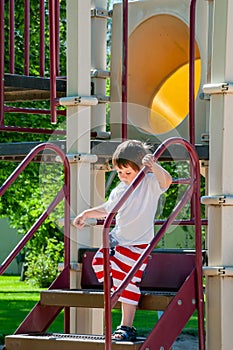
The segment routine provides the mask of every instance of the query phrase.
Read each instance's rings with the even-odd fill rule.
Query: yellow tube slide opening
[[[169,14],[159,14],[149,18],[136,27],[129,37],[128,88],[128,102],[147,107],[150,111],[147,116],[142,116],[141,126],[144,130],[158,134],[163,134],[177,127],[188,115],[189,101],[189,91],[188,87],[189,77],[189,67],[188,63],[189,53],[189,28],[187,24],[179,18]],[[196,97],[199,89],[201,76],[201,64],[200,53],[196,42],[195,44],[195,94]],[[131,118],[133,122],[133,116]]]

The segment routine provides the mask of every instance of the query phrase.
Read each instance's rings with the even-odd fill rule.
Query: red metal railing
[[[109,233],[112,220],[118,210],[125,202],[144,177],[149,168],[144,167],[112,210],[112,211],[107,217],[104,224],[103,233],[104,261],[104,290],[105,312],[105,350],[112,350],[111,339],[112,326],[111,317],[111,310],[116,303],[122,291],[130,281],[135,273],[140,267],[144,261],[161,239],[180,211],[193,195],[195,206],[195,213],[194,217],[196,245],[196,262],[197,300],[199,335],[199,349],[204,350],[204,306],[202,280],[202,245],[201,224],[200,203],[199,199],[200,193],[200,181],[199,160],[194,148],[188,141],[180,138],[172,138],[161,144],[161,145],[154,154],[154,159],[157,160],[165,150],[168,147],[172,144],[180,144],[186,148],[190,156],[190,172],[192,177],[186,179],[186,182],[189,186],[182,198],[176,206],[169,218],[165,221],[155,237],[143,254],[120,285],[112,295],[110,295],[111,284],[110,277],[109,239]],[[184,183],[184,178],[181,182]]]
[[[196,0],[191,0],[190,5],[190,24],[189,45],[189,60],[190,64],[189,65],[189,136],[191,144],[195,145],[195,29],[196,7]]]
[[[65,267],[70,266],[70,170],[69,163],[66,156],[60,148],[55,145],[47,143],[43,143],[34,148],[25,158],[0,188],[0,197],[5,193],[8,188],[12,185],[17,178],[27,166],[39,152],[49,149],[53,151],[59,155],[63,163],[64,167],[64,175],[65,175],[63,187],[61,189],[45,211],[44,211],[31,228],[24,236],[22,239],[14,249],[0,266],[0,275],[4,274],[3,273],[16,256],[17,256],[28,241],[32,238],[34,234],[41,225],[53,210],[61,201],[64,197],[65,201],[64,216],[65,220],[64,227],[64,245],[65,249],[64,256],[64,261]]]
[[[56,81],[60,74],[59,68],[60,66],[60,30],[59,26],[60,20],[60,0],[47,0],[47,2],[40,0],[38,8],[39,28],[39,37],[40,39],[38,56],[39,76],[44,77],[46,71],[50,71],[50,108],[49,113],[45,113],[51,115],[51,123],[56,123],[57,112],[56,108],[57,104],[56,97]],[[15,63],[16,59],[15,42],[15,33],[17,32],[17,28],[15,28],[15,0],[9,0],[8,16],[9,22],[5,22],[5,11],[4,1],[1,1],[0,8],[0,125],[4,130],[4,113],[9,111],[4,105],[4,73],[7,73],[4,68],[5,44],[5,34],[4,23],[9,30],[9,70],[10,74],[15,74]],[[24,37],[24,46],[23,75],[30,76],[30,59],[31,25],[31,9],[30,0],[24,0],[24,27],[22,36]],[[49,67],[46,68],[45,63],[45,58],[46,54],[45,49],[45,39],[47,29],[49,32]],[[26,114],[34,114],[34,109],[27,108]],[[17,112],[22,113],[21,108],[17,106]],[[64,111],[59,111],[59,115],[64,115]],[[44,24],[48,22],[48,29]],[[48,16],[48,21],[46,21],[46,16]],[[23,127],[21,132],[24,132]],[[25,113],[25,108],[23,112]]]
[[[56,20],[56,5],[60,6],[59,5],[59,1],[58,3],[57,0],[49,0],[49,12],[50,34],[50,98],[51,118],[51,122],[52,124],[56,124],[56,100],[55,102],[56,96],[56,76],[58,72],[56,70],[57,66],[56,61],[58,59],[57,54],[57,50],[56,48],[59,42],[57,39],[56,32],[56,23],[60,23]]]
[[[9,69],[11,74],[14,74],[15,64],[15,57],[14,53],[15,49],[15,37],[14,30],[15,26],[14,15],[15,15],[14,10],[14,1],[10,0],[9,5],[9,19],[10,33],[9,38],[10,36],[10,43],[9,41],[10,49],[10,55],[9,60],[10,65]]]
[[[122,53],[122,129],[121,127],[122,133],[122,139],[123,141],[127,140],[127,132],[128,134],[127,125],[127,111],[128,89],[128,81],[127,83],[128,75],[128,0],[122,0],[123,11],[122,16],[123,16],[122,23],[123,27],[122,30],[123,34]]]
[[[50,149],[59,155],[64,165],[64,185],[45,211],[41,215],[34,224],[0,266],[0,275],[2,275],[5,270],[26,244],[33,236],[34,234],[53,210],[63,199],[65,200],[64,213],[64,266],[63,275],[57,279],[61,282],[53,282],[58,287],[62,283],[63,288],[70,288],[70,169],[68,159],[61,149],[55,145],[47,143],[43,143],[34,148],[25,158],[0,188],[0,197],[1,197],[38,153],[44,150]],[[70,313],[68,308],[65,308],[64,317],[64,330],[68,333],[70,329]],[[55,317],[48,309],[47,322]],[[19,331],[24,328],[24,323],[19,327]],[[27,317],[25,321],[31,323],[29,317],[29,322]],[[34,318],[38,316],[35,314]]]

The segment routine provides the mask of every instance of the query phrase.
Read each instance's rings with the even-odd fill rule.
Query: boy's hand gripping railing
[[[104,292],[105,314],[105,350],[111,350],[111,335],[112,331],[111,310],[116,303],[122,291],[130,281],[135,273],[140,268],[144,261],[161,239],[180,211],[194,194],[195,212],[195,217],[196,257],[197,301],[199,313],[198,315],[199,339],[200,349],[204,349],[204,321],[203,317],[204,311],[202,284],[202,247],[201,226],[200,203],[199,199],[200,193],[200,182],[199,159],[193,146],[187,141],[181,138],[171,138],[161,144],[154,154],[154,159],[157,160],[166,149],[172,144],[179,144],[184,146],[189,153],[190,159],[190,165],[191,178],[187,178],[186,181],[182,180],[182,183],[190,184],[189,186],[181,199],[174,209],[169,218],[165,221],[160,229],[145,251],[114,293],[110,295],[111,282],[110,277],[109,239],[109,233],[112,220],[117,212],[144,177],[149,169],[144,166],[135,179],[109,214],[105,221],[103,231],[104,263]]]
[[[64,185],[53,200],[45,211],[44,211],[31,228],[24,236],[22,239],[14,249],[0,266],[0,275],[2,275],[5,270],[26,244],[32,237],[37,230],[53,210],[61,201],[64,197],[65,201],[64,218],[64,245],[65,249],[64,256],[64,262],[65,268],[70,266],[70,169],[68,160],[66,156],[62,150],[55,145],[47,143],[43,143],[34,148],[30,152],[14,171],[10,176],[0,188],[0,198],[38,153],[46,149],[52,150],[59,155],[63,163],[64,167]],[[69,274],[67,274],[67,287],[69,287]]]

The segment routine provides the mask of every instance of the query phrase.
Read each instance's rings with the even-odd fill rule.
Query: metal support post
[[[90,0],[69,0],[67,3],[67,96],[90,96],[91,44],[91,5]],[[67,105],[67,152],[70,154],[90,154],[91,106],[77,105]],[[71,216],[75,216],[80,212],[90,206],[90,197],[91,165],[89,162],[71,162]],[[91,326],[89,310],[83,309],[78,309],[78,316],[76,308],[71,308],[71,332],[76,333],[91,333]],[[85,227],[81,232],[71,225],[71,262],[77,262],[78,258],[78,248],[90,245],[90,227]],[[71,288],[75,288],[79,287],[79,272],[71,271]]]
[[[233,140],[232,136],[233,132],[232,114],[233,104],[233,97],[231,91],[231,84],[226,85],[222,85],[222,82],[229,82],[233,81],[233,51],[231,50],[233,39],[233,24],[231,19],[233,11],[233,2],[225,0],[223,1],[215,1],[213,4],[213,35],[211,80],[208,85],[204,87],[205,92],[210,93],[210,133],[211,137],[210,150],[209,185],[208,197],[206,199],[206,204],[208,204],[208,216],[209,220],[208,231],[208,251],[209,259],[208,270],[206,274],[206,301],[207,335],[206,337],[208,350],[227,350],[231,348],[233,343],[232,322],[233,298],[233,280],[232,275],[233,257],[232,253],[233,247],[232,222],[233,214],[232,198],[230,196],[233,192],[232,171],[233,173],[233,160],[232,156]],[[219,267],[223,267],[222,271]]]

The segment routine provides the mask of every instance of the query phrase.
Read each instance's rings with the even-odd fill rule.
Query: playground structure
[[[167,309],[148,339],[134,344],[111,344],[111,322],[108,309],[114,305],[117,294],[109,301],[110,294],[105,291],[105,306],[107,306],[106,341],[101,338],[83,340],[55,335],[36,337],[21,334],[45,332],[49,324],[65,305],[65,332],[76,334],[101,334],[103,321],[102,305],[89,311],[82,307],[92,307],[89,300],[83,300],[85,292],[81,291],[82,297],[54,293],[50,293],[45,302],[42,294],[41,301],[13,335],[6,338],[6,349],[40,347],[46,340],[46,347],[57,348],[66,348],[92,349],[98,343],[99,348],[168,349],[196,308],[199,313],[199,348],[204,349],[202,281],[200,272],[201,266],[199,195],[199,166],[194,149],[195,144],[200,161],[209,166],[205,173],[208,180],[208,195],[201,200],[208,205],[208,265],[206,269],[206,348],[212,350],[229,349],[232,343],[231,320],[232,300],[232,239],[230,235],[232,198],[231,169],[231,124],[230,117],[232,98],[231,38],[230,16],[233,12],[233,4],[228,1],[161,1],[157,0],[122,2],[115,5],[112,14],[107,11],[105,0],[94,1],[68,0],[67,5],[67,76],[58,78],[57,63],[59,1],[49,0],[50,24],[50,78],[43,78],[43,66],[40,78],[29,77],[29,51],[25,49],[25,71],[23,76],[16,76],[12,59],[9,73],[4,72],[4,53],[3,26],[1,25],[0,56],[1,130],[48,133],[44,130],[22,130],[16,126],[8,127],[4,125],[4,113],[16,109],[7,107],[6,102],[13,98],[20,100],[49,98],[51,107],[43,113],[51,114],[51,122],[56,123],[56,113],[65,113],[56,110],[59,104],[66,106],[66,158],[55,145],[43,145],[38,147],[51,149],[60,155],[69,174],[64,182],[71,214],[66,207],[65,220],[66,257],[64,269],[50,289],[78,289],[85,280],[81,271],[77,271],[77,252],[82,248],[100,246],[102,238],[100,224],[92,228],[87,227],[77,235],[77,230],[69,224],[70,217],[90,205],[95,205],[104,199],[106,161],[111,158],[112,150],[121,139],[132,138],[146,139],[157,145],[164,141],[154,157],[159,157],[170,143],[180,144],[190,152],[191,178],[183,180],[191,186],[184,201],[194,196],[194,212],[190,222],[197,229],[195,263],[176,289],[176,296],[169,294],[166,307],[165,294],[156,297],[160,304],[153,308]],[[106,54],[106,22],[111,14],[113,19],[112,30],[111,97],[111,140],[94,142],[90,137],[109,137],[105,129],[105,80],[109,75],[105,68]],[[23,242],[1,266],[1,274],[22,246]],[[1,195],[15,178],[17,172],[1,188]],[[4,3],[2,0],[0,12],[1,24],[4,22]],[[1,157],[9,157],[7,145],[1,152]],[[40,218],[24,241],[26,241],[40,223]],[[14,0],[9,2],[12,21]],[[27,34],[29,17],[25,15],[25,29]],[[145,287],[155,289],[161,286],[158,280],[156,285]],[[43,14],[44,1],[40,1],[40,13]],[[60,193],[51,207],[62,199]],[[171,154],[180,156],[180,147]],[[142,306],[149,307],[143,295]],[[25,14],[30,2],[25,0]],[[30,110],[20,109],[20,113],[30,113]],[[27,157],[32,159],[38,148]],[[105,225],[109,230],[110,224],[107,218]],[[123,50],[121,50],[121,33],[123,38]],[[176,137],[188,138],[190,143]],[[174,96],[174,90],[183,92]],[[169,224],[174,220],[173,216],[168,219]],[[69,183],[71,187],[71,195],[69,199]],[[101,295],[96,292],[95,301]],[[52,298],[56,303],[51,306]],[[99,164],[95,168],[92,163]]]

